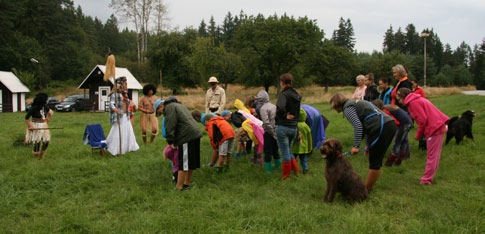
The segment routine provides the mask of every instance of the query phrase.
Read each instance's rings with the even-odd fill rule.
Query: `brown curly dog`
[[[351,164],[342,154],[342,144],[336,139],[331,138],[326,140],[320,149],[320,151],[326,161],[325,176],[327,183],[327,187],[324,199],[325,202],[332,202],[337,192],[341,193],[342,197],[349,202],[360,202],[366,199],[368,195],[367,191],[360,176],[355,172]]]

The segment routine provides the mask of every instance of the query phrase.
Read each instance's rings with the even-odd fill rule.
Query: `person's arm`
[[[287,102],[286,97],[282,91],[279,96],[277,100],[276,107],[277,105],[277,112],[276,114],[277,118],[286,119],[287,112],[286,107]]]
[[[363,126],[357,114],[356,109],[354,106],[348,106],[343,110],[344,114],[347,119],[351,124],[353,126],[354,132],[354,143],[353,148],[359,148],[361,144],[363,137]]]
[[[169,145],[173,145],[174,142],[177,125],[177,118],[175,109],[172,107],[173,103],[172,105],[168,105],[163,108],[165,108],[164,112],[165,120],[166,140]]]
[[[205,113],[210,113],[210,112],[209,108],[212,95],[210,92],[211,92],[211,91],[210,87],[208,91],[207,89],[205,100]]]
[[[226,97],[225,91],[221,86],[220,88],[220,103],[218,111],[219,114],[223,112],[222,111],[225,109]]]
[[[25,122],[28,129],[31,130],[33,129],[33,125],[31,123],[30,118],[32,115],[32,108],[34,107],[31,107],[31,108],[27,113],[25,117]]]

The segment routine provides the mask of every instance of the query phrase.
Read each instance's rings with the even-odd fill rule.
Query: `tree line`
[[[424,29],[420,32],[411,24],[396,29],[391,25],[383,36],[382,51],[360,52],[353,49],[356,41],[351,20],[340,18],[337,27],[327,39],[324,30],[318,27],[315,20],[304,17],[296,17],[285,15],[247,15],[242,11],[235,16],[229,11],[219,26],[212,16],[208,22],[202,20],[197,28],[188,27],[183,29],[167,30],[166,8],[160,0],[111,0],[111,6],[118,13],[102,23],[98,18],[85,15],[80,6],[75,7],[71,0],[28,0],[6,1],[0,2],[0,29],[0,70],[13,71],[32,89],[44,89],[50,87],[61,87],[67,84],[78,85],[97,64],[104,64],[109,50],[116,55],[117,66],[128,68],[141,82],[161,85],[172,90],[175,94],[188,87],[205,87],[209,76],[216,76],[224,85],[239,84],[249,87],[263,87],[267,89],[278,84],[278,76],[285,72],[293,72],[297,78],[297,86],[316,84],[326,87],[333,86],[355,85],[355,75],[372,72],[378,78],[392,76],[391,67],[397,64],[403,64],[408,68],[410,77],[420,80],[424,77],[424,40],[426,40],[426,68],[427,86],[454,86],[475,85],[480,89],[485,89],[485,66],[484,61],[485,43],[471,47],[464,42],[454,50],[449,44],[444,44],[433,29]],[[134,28],[120,28],[118,16],[124,22],[133,22]],[[427,37],[421,37],[422,32],[426,33]]]

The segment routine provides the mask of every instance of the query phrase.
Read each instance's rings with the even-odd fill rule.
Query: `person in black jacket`
[[[280,85],[282,90],[278,97],[276,105],[277,108],[275,121],[276,127],[276,139],[282,155],[282,172],[283,174],[282,179],[287,179],[290,175],[291,171],[295,171],[298,176],[299,172],[298,164],[294,156],[291,152],[291,147],[297,135],[298,129],[297,127],[300,110],[301,96],[292,86],[293,75],[289,73],[286,73],[280,76]]]
[[[367,87],[365,91],[364,98],[364,100],[372,102],[370,101],[372,101],[378,98],[379,94],[378,89],[377,91],[377,86],[374,81],[374,77],[373,73],[367,73],[369,74],[365,75],[365,79],[364,82]]]

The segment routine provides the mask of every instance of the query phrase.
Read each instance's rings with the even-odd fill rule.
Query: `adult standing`
[[[36,95],[33,101],[32,106],[25,116],[25,122],[27,126],[27,129],[25,138],[25,142],[29,143],[33,143],[33,154],[35,158],[42,159],[44,158],[44,154],[49,144],[51,136],[48,127],[48,123],[53,113],[53,111],[48,108],[47,103],[48,95],[44,93],[40,93]]]
[[[374,77],[373,73],[368,73],[365,77],[364,84],[368,87],[365,89],[364,100],[372,102],[374,100],[378,98],[379,94],[378,89],[377,91],[377,86],[374,81]]]
[[[225,90],[217,84],[219,83],[216,77],[210,77],[208,83],[210,84],[210,88],[208,89],[206,93],[205,104],[205,113],[213,113],[218,114],[220,115],[224,109],[225,108],[226,98]]]
[[[139,99],[139,105],[137,109],[141,111],[140,118],[140,126],[142,131],[142,135],[143,143],[146,143],[147,139],[147,133],[148,129],[151,129],[151,133],[150,144],[153,143],[154,139],[158,132],[158,121],[155,115],[154,104],[158,97],[155,95],[156,91],[156,87],[152,84],[148,84],[143,87],[143,92],[144,96]]]
[[[386,152],[394,137],[396,132],[396,126],[393,119],[388,115],[383,112],[369,102],[365,101],[349,99],[339,92],[330,98],[330,107],[339,113],[342,112],[346,118],[353,127],[354,131],[354,144],[351,150],[351,154],[356,154],[361,151],[359,149],[364,136],[366,139],[366,144],[369,163],[369,170],[366,178],[365,185],[368,191],[372,190],[382,171],[381,169],[383,160]]]
[[[409,88],[402,88],[397,91],[397,96],[400,102],[408,107],[408,110],[411,116],[418,124],[418,129],[416,130],[415,139],[419,140],[423,137],[426,137],[427,153],[427,159],[424,173],[420,180],[420,184],[425,185],[431,185],[434,177],[438,168],[441,155],[442,145],[444,136],[447,130],[447,124],[450,119],[428,100],[420,95],[413,93]]]
[[[391,79],[388,77],[383,77],[379,79],[379,88],[381,91],[378,97],[383,101],[384,105],[392,104],[391,103],[391,94],[393,89],[391,85]]]
[[[300,111],[301,96],[292,86],[293,75],[289,73],[286,73],[280,76],[280,85],[282,90],[278,97],[276,105],[277,109],[275,121],[276,127],[276,137],[277,143],[282,155],[282,179],[288,178],[293,170],[299,177],[299,171],[298,164],[294,156],[291,152],[291,148],[298,132],[298,128],[297,128]]]
[[[356,80],[357,86],[352,96],[352,100],[353,99],[363,100],[364,98],[367,86],[365,84],[365,76],[363,75],[358,75],[356,78]]]
[[[154,109],[156,112],[156,116],[164,115],[165,119],[164,127],[166,132],[166,142],[173,148],[178,147],[178,175],[176,189],[183,190],[190,188],[193,170],[200,168],[200,139],[202,135],[199,125],[193,117],[188,109],[177,101],[175,97],[170,97],[165,100],[158,98],[154,104]]]
[[[426,98],[426,96],[424,90],[420,85],[419,87],[419,83],[417,79],[412,79],[412,88],[413,92],[420,95],[424,98]]]
[[[405,110],[407,110],[404,105],[398,102],[396,98],[396,94],[398,89],[402,88],[405,88],[412,89],[412,82],[408,79],[408,75],[407,70],[403,65],[399,64],[395,65],[397,66],[392,67],[392,71],[393,75],[397,81],[397,82],[393,89],[391,93],[391,104],[394,104],[399,106]]]
[[[124,154],[127,152],[135,151],[139,149],[130,120],[130,113],[129,109],[130,101],[127,94],[126,89],[127,82],[125,77],[120,77],[115,80],[115,90],[110,95],[110,123],[112,126],[106,141],[108,146],[108,151],[113,155]]]

